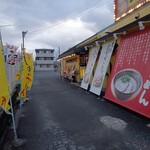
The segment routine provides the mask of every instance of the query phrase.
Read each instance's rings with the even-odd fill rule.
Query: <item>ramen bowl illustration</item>
[[[99,76],[95,78],[93,84],[95,87],[100,87],[102,83],[103,79],[103,77]]]
[[[114,77],[112,81],[112,91],[113,93],[118,99],[122,101],[126,100],[130,100],[138,94],[141,88],[142,84],[142,79],[141,74],[134,70],[132,70],[126,69],[128,70],[123,70],[117,73]]]
[[[84,83],[88,84],[87,83],[89,82],[90,78],[90,73],[86,73],[84,77]]]

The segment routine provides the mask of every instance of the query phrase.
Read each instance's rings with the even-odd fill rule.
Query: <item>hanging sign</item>
[[[86,90],[88,89],[88,87],[92,73],[96,59],[100,48],[100,46],[96,46],[92,48],[90,52],[88,63],[86,69],[85,74],[82,81],[81,85],[81,89],[82,88]]]
[[[96,94],[99,95],[100,95],[102,87],[106,73],[108,66],[108,65],[110,61],[111,56],[114,48],[115,42],[114,40],[107,42],[102,45],[102,48],[100,58],[99,58],[96,70],[94,76],[90,90],[91,92]]]

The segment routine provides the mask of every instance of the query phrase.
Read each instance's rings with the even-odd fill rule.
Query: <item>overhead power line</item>
[[[14,26],[12,25],[0,25],[0,28],[11,26]]]
[[[28,34],[35,33],[47,30],[51,28],[55,27],[64,23],[69,20],[76,19],[74,18],[80,17],[84,15],[89,13],[91,11],[99,7],[101,7],[105,5],[109,0],[105,0],[105,1],[100,2],[102,1],[98,1],[94,4],[95,5],[91,7],[81,12],[80,12],[73,16],[67,18],[58,23],[54,24],[50,26],[41,28],[36,30],[31,31],[27,32],[30,33]]]

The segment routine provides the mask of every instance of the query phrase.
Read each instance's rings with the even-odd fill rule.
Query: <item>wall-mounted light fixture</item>
[[[86,51],[90,48],[93,47],[92,45],[90,46],[86,46],[84,47]]]
[[[145,29],[145,26],[142,24],[146,23],[150,23],[150,21],[139,21],[138,23],[140,31],[141,30]]]
[[[96,46],[99,46],[100,43],[104,43],[106,41],[104,40],[102,41],[95,41]]]
[[[125,35],[126,33],[126,31],[122,31],[124,32],[117,33],[113,33],[113,36],[116,41],[118,38],[117,34],[118,35]]]
[[[109,34],[113,32],[106,31],[105,34]]]
[[[140,18],[140,13],[137,13],[135,16],[135,18],[136,20]]]

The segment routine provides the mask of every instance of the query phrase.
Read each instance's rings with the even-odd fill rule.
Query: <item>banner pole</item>
[[[14,114],[12,102],[11,95],[10,97],[10,102],[11,108],[12,114],[11,112],[12,118],[12,120],[14,132],[14,137],[16,141],[17,139],[17,135],[15,121]],[[10,93],[9,92],[9,94],[10,94]]]
[[[15,121],[14,114],[12,100],[10,92],[11,94],[10,89],[9,85],[8,84],[8,89],[10,101],[11,110],[12,120],[14,132],[14,137],[16,141],[17,139],[17,135]],[[7,80],[8,82],[8,74],[7,73],[9,72],[6,72]],[[5,67],[6,69],[6,64]]]
[[[23,58],[22,51],[23,48],[21,43],[21,66],[20,64],[21,67],[20,72],[21,70],[20,77],[21,75],[20,81],[21,79],[20,84],[20,93],[22,90],[22,72],[23,66],[22,61],[23,59],[22,56]],[[22,101],[23,101],[21,97],[21,92],[20,95],[20,117],[22,113]]]

